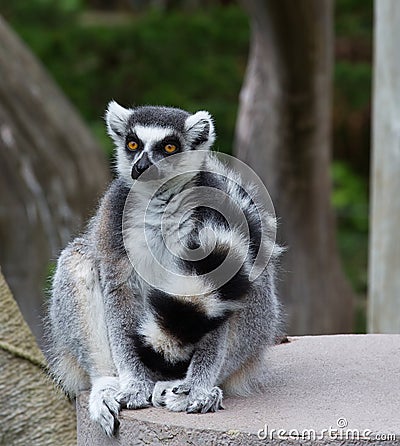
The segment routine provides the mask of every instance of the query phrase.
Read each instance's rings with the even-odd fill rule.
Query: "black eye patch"
[[[144,145],[143,143],[138,137],[135,133],[130,133],[126,135],[125,143],[125,147],[128,152],[133,154],[143,149]],[[133,151],[132,150],[129,146],[132,142],[137,144],[137,148]]]
[[[180,141],[177,137],[171,136],[169,136],[156,143],[154,149],[166,155],[168,155],[168,151],[167,153],[165,149],[167,146],[174,146],[177,148],[172,152],[174,153],[178,153],[181,149],[181,145]]]

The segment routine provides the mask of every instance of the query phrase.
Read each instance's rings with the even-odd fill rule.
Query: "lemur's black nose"
[[[150,167],[151,163],[146,152],[145,151],[138,161],[134,164],[132,168],[131,175],[132,179],[136,180],[148,167]]]

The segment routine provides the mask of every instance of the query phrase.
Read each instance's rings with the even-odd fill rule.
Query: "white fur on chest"
[[[129,198],[124,212],[123,229],[123,235],[125,248],[136,272],[151,284],[170,281],[171,275],[175,276],[180,274],[176,260],[183,248],[182,242],[192,230],[192,225],[188,216],[182,216],[180,201],[167,191],[163,194],[152,196],[143,186],[143,194],[139,189],[134,191],[134,196]]]

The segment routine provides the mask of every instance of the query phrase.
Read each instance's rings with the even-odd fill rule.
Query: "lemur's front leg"
[[[149,406],[154,384],[144,366],[139,359],[134,346],[134,338],[136,318],[140,311],[140,301],[133,293],[127,281],[131,267],[123,258],[118,260],[111,257],[108,262],[104,262],[100,271],[104,323],[107,327],[108,343],[115,368],[108,370],[101,370],[94,367],[91,376],[91,389],[89,401],[89,410],[91,418],[99,423],[107,435],[111,436],[116,433],[119,424],[118,415],[121,407],[135,409]],[[94,364],[103,352],[99,350],[93,357]],[[92,326],[103,325],[101,320],[94,320]],[[96,315],[88,313],[88,317],[98,317],[101,312],[99,308]]]
[[[124,407],[131,409],[136,409],[150,406],[154,383],[145,367],[140,360],[137,354],[133,339],[135,323],[130,314],[130,309],[127,301],[131,300],[131,296],[127,297],[127,291],[123,285],[118,289],[110,293],[108,297],[119,302],[118,309],[111,305],[109,312],[111,316],[109,323],[109,335],[112,348],[112,352],[118,373],[119,379],[119,391],[116,396],[116,400]]]
[[[116,396],[116,400],[124,407],[131,409],[135,409],[150,406],[154,382],[151,378],[148,371],[139,358],[135,346],[135,333],[137,322],[137,318],[141,311],[141,303],[137,296],[134,295],[126,280],[116,280],[115,274],[110,274],[105,276],[105,303],[110,344],[113,357],[117,369],[119,380],[119,391]],[[118,266],[114,265],[113,272],[118,270]]]
[[[170,411],[185,411],[189,413],[199,413],[214,412],[222,408],[222,392],[220,388],[216,386],[218,376],[224,361],[226,351],[227,323],[209,333],[199,342],[192,359],[185,379],[181,381],[161,382],[157,383],[154,389],[153,396],[153,404],[166,406]]]

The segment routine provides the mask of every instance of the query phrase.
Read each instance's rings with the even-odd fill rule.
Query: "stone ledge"
[[[164,409],[153,408],[135,411],[122,410],[119,438],[110,440],[104,436],[99,427],[89,420],[87,409],[88,393],[82,393],[77,403],[78,427],[78,446],[103,446],[164,445],[181,446],[187,444],[199,446],[218,445],[245,446],[275,444],[284,445],[307,444],[386,445],[400,445],[400,420],[399,416],[400,398],[400,335],[333,335],[321,336],[292,337],[289,343],[273,347],[268,353],[270,372],[268,387],[264,394],[246,398],[225,398],[224,402],[226,409],[213,414],[197,415],[170,412]],[[343,423],[343,435],[348,431],[369,432],[369,439],[357,438],[355,433],[347,432],[350,437],[334,438],[325,430],[338,428],[338,423]],[[292,434],[290,438],[258,438],[265,435],[265,426],[276,431],[280,429]],[[294,431],[314,430],[317,438],[300,439]]]

